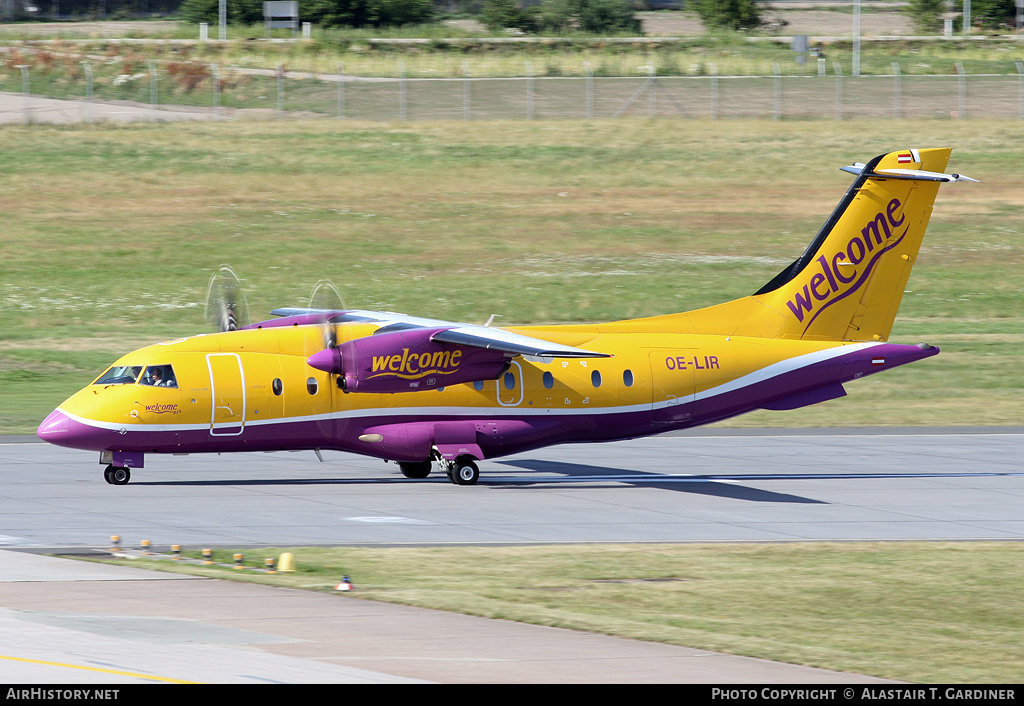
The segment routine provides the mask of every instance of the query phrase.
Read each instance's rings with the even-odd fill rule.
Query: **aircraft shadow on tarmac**
[[[575,486],[606,487],[609,482],[628,485],[759,502],[775,502],[828,504],[818,500],[753,488],[736,484],[740,477],[716,476],[677,476],[582,464],[536,460],[499,461],[499,463],[545,474],[545,476],[506,476],[482,475],[478,485],[491,487],[544,488],[556,483],[571,482]],[[398,483],[448,482],[441,473],[434,472],[428,480],[413,481],[402,477],[376,478],[262,478],[205,480],[199,479],[168,481],[132,481],[132,485],[145,486],[235,486],[248,487],[271,486],[346,485]],[[742,480],[763,480],[763,476],[743,476]]]
[[[612,481],[650,488],[758,502],[776,502],[818,504],[828,504],[823,501],[735,484],[738,480],[762,480],[762,476],[741,476],[669,475],[573,463],[526,459],[498,462],[504,465],[514,466],[540,472],[563,475],[562,480],[602,483]],[[541,479],[524,479],[515,482],[545,484]]]
[[[678,474],[656,473],[583,464],[532,459],[497,461],[501,465],[518,468],[544,475],[506,475],[482,474],[479,486],[499,488],[542,489],[560,483],[572,483],[574,487],[608,487],[608,483],[666,490],[756,502],[772,502],[810,504],[829,504],[825,501],[750,487],[744,483],[771,481],[820,480],[838,481],[872,479],[1020,476],[1024,473],[983,471],[947,472],[783,473],[733,474]],[[400,476],[365,478],[314,477],[298,478],[197,479],[168,481],[131,481],[134,486],[252,486],[365,485],[387,483],[449,483],[443,474],[436,471],[426,480],[410,480]]]

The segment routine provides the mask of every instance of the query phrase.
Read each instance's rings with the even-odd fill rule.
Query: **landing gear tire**
[[[408,478],[415,479],[422,479],[427,477],[431,471],[432,467],[431,460],[420,462],[407,462],[398,464],[403,475]]]
[[[473,485],[478,481],[480,473],[478,467],[471,456],[459,456],[453,465],[449,475],[453,482],[460,485]]]
[[[112,465],[108,465],[104,472],[104,478],[107,483],[117,485],[126,485],[130,480],[130,472],[128,468],[122,467],[116,467]]]

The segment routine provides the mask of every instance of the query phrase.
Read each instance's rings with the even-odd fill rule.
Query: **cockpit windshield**
[[[147,367],[145,372],[139,382],[143,385],[159,386],[176,388],[178,385],[171,365],[152,365]]]
[[[134,384],[142,371],[143,366],[113,366],[97,379],[93,384],[100,385]]]
[[[101,385],[140,384],[144,385],[177,388],[178,384],[172,366],[168,364],[160,365],[141,366],[137,365],[131,366],[113,366],[97,379],[94,384]]]

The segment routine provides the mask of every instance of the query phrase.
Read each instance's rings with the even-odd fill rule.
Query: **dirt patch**
[[[38,22],[5,24],[0,29],[0,36],[7,34],[76,37],[94,38],[123,37],[136,32],[141,35],[173,33],[178,27],[178,21],[160,21],[114,21],[80,22]]]
[[[780,9],[776,7],[764,12],[765,18],[770,21],[786,22],[775,33],[782,35],[806,34],[813,36],[853,36],[853,18],[851,13],[825,10],[795,9]],[[697,36],[705,33],[704,27],[695,14],[687,12],[641,12],[640,16],[646,36]],[[864,11],[861,16],[861,36],[905,36],[914,34],[913,22],[896,8],[887,8],[883,11]]]

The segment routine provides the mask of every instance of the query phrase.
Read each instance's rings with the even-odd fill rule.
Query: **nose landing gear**
[[[117,485],[124,485],[128,483],[130,479],[130,470],[125,467],[117,467],[109,464],[104,471],[103,475],[107,483]]]

